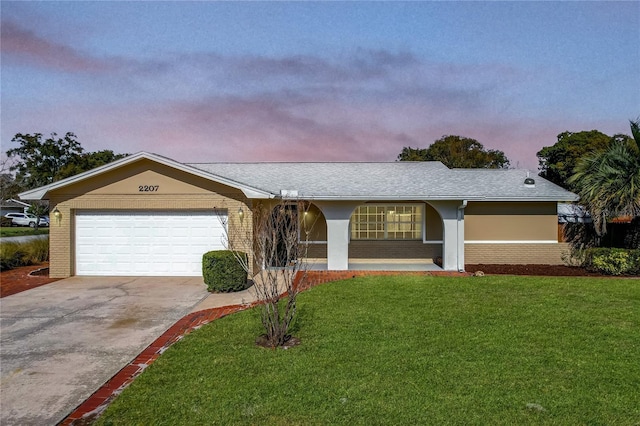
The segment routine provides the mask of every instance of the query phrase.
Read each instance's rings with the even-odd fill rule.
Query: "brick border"
[[[209,309],[188,314],[179,320],[164,333],[138,355],[126,366],[117,373],[57,425],[61,426],[79,426],[92,424],[107,407],[127,386],[162,354],[165,350],[191,332],[210,322],[228,315],[258,306],[260,302],[256,301],[248,304],[233,305]],[[463,277],[468,276],[472,274],[461,272],[429,271],[421,272],[394,271],[307,271],[306,283],[298,290],[303,291],[320,284],[365,276],[382,276],[405,275],[430,276],[454,276]],[[299,282],[299,275],[295,280]]]
[[[81,404],[58,425],[65,426],[71,425],[75,426],[91,424],[96,419],[115,397],[121,393],[130,383],[150,365],[168,348],[174,343],[180,340],[186,335],[208,323],[233,313],[254,307],[258,304],[255,302],[247,305],[234,305],[200,311],[189,314],[179,320],[143,351],[125,367],[117,373]]]

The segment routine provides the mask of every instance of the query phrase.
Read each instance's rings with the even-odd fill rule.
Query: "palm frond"
[[[640,152],[640,117],[637,117],[635,121],[631,120],[630,119],[630,124],[632,135],[638,149],[639,154]]]
[[[624,215],[640,216],[640,159],[626,143],[613,143],[608,150],[602,153],[590,155],[579,161],[569,182],[577,186],[581,204],[590,212],[598,235],[605,235],[607,221],[616,217]]]

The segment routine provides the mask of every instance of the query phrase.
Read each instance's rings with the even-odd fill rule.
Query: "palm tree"
[[[621,140],[614,141],[606,151],[589,155],[580,160],[576,166],[569,182],[577,186],[581,204],[589,211],[592,217],[596,231],[599,236],[606,234],[607,221],[619,216],[640,216],[640,117],[634,121],[630,120],[631,129],[633,137],[629,142]]]

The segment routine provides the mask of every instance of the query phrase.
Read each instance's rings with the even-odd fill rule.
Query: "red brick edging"
[[[254,307],[257,303],[242,305],[234,305],[200,311],[187,315],[178,321],[142,352],[131,362],[108,381],[98,390],[79,406],[58,425],[74,425],[91,424],[115,397],[121,393],[130,383],[150,365],[169,347],[174,343],[180,340],[187,334],[203,325],[233,313]]]
[[[117,373],[81,404],[58,425],[63,426],[77,426],[91,424],[109,404],[116,397],[140,374],[160,356],[166,349],[189,333],[212,321],[237,312],[257,306],[260,302],[254,302],[250,304],[228,306],[200,311],[189,314],[179,320],[143,351],[125,367]],[[306,271],[307,276],[304,285],[298,289],[302,291],[323,283],[354,278],[363,276],[382,275],[386,276],[395,275],[452,276],[470,276],[466,273],[433,271],[425,272],[386,271]]]

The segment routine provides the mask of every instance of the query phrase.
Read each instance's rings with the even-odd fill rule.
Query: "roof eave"
[[[462,195],[439,196],[417,195],[395,196],[374,196],[376,195],[362,196],[347,195],[341,196],[328,196],[324,195],[308,196],[302,194],[297,198],[305,200],[326,201],[343,201],[347,200],[362,201],[410,201],[414,200],[429,201],[463,200],[472,201],[483,201],[506,202],[510,201],[519,202],[527,201],[546,202],[559,202],[566,201],[570,202],[577,201],[578,197],[554,197],[550,196],[540,197],[514,197],[510,196],[500,197],[491,196],[493,197]]]
[[[197,176],[239,189],[249,198],[274,198],[273,194],[231,180],[226,178],[209,173],[191,166],[186,165],[155,154],[149,153],[143,151],[123,158],[102,166],[44,186],[23,192],[17,195],[22,199],[33,200],[38,200],[47,199],[50,192],[95,176],[108,171],[113,170],[142,159],[147,159],[191,174]]]

